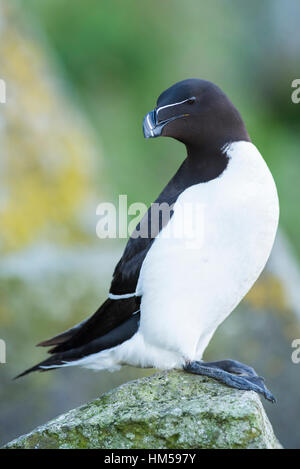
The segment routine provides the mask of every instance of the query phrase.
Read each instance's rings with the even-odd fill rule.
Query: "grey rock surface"
[[[232,449],[277,449],[281,447],[274,434],[259,397],[253,392],[240,391],[229,388],[207,378],[188,374],[181,371],[159,372],[149,377],[129,382],[103,395],[99,398],[79,408],[72,410],[27,434],[7,444],[5,448],[42,449],[103,448],[108,449],[161,448],[180,449],[219,449],[223,448]]]

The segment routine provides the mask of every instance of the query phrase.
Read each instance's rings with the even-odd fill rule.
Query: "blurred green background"
[[[125,242],[96,239],[96,205],[103,201],[116,202],[119,194],[128,194],[128,203],[139,201],[149,204],[159,193],[184,158],[184,148],[177,142],[166,139],[144,140],[142,133],[142,117],[153,107],[159,94],[176,81],[191,77],[199,77],[215,82],[225,91],[242,114],[251,137],[265,158],[276,180],[281,204],[281,227],[284,240],[278,244],[269,267],[256,287],[236,313],[220,328],[206,356],[215,359],[228,355],[254,365],[267,377],[279,399],[277,407],[266,406],[276,433],[285,447],[300,447],[300,428],[296,418],[300,405],[297,389],[300,384],[300,367],[291,363],[291,340],[300,337],[300,301],[298,297],[298,260],[300,255],[299,184],[300,106],[291,102],[292,81],[299,77],[300,31],[299,27],[300,3],[296,0],[235,0],[189,1],[170,0],[146,2],[137,1],[91,0],[72,2],[65,0],[0,0],[0,77],[7,83],[7,104],[0,104],[0,224],[0,337],[7,342],[7,364],[0,365],[0,444],[69,409],[80,404],[129,379],[153,372],[126,368],[116,373],[94,373],[83,370],[64,370],[32,376],[13,383],[11,377],[44,357],[43,351],[33,348],[34,344],[68,327],[92,313],[105,298],[113,269]]]

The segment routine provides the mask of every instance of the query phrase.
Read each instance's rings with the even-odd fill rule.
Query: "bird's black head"
[[[221,89],[209,81],[198,79],[188,79],[176,83],[161,94],[158,99],[156,108],[145,116],[143,125],[144,135],[147,138],[151,137],[164,136],[172,137],[184,143],[189,147],[202,147],[214,145],[220,147],[225,144],[233,141],[244,140],[250,140],[242,119],[239,113]]]

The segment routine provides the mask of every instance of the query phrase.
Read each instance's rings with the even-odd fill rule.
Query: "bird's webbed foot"
[[[199,361],[185,362],[184,371],[209,377],[229,386],[230,387],[242,390],[252,390],[264,396],[268,400],[274,403],[277,400],[267,388],[264,383],[264,378],[257,375],[257,374],[253,368],[237,361],[228,359],[214,362],[205,362]]]

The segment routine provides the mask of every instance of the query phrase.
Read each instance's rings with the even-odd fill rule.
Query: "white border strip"
[[[135,291],[134,293],[131,293],[119,295],[110,293],[108,295],[109,298],[113,300],[123,299],[130,298],[136,296],[136,295]]]

